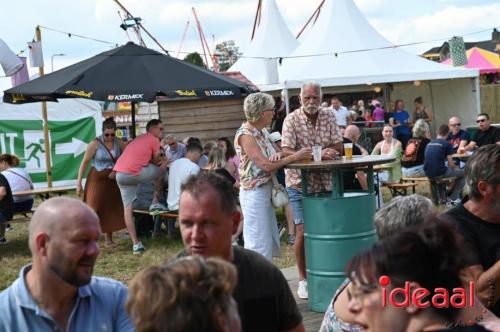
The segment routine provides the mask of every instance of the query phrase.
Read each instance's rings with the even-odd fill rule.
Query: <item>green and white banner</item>
[[[47,102],[53,186],[75,185],[79,168],[85,151],[89,142],[101,133],[102,116],[100,107],[97,102],[85,100],[65,99],[58,103]],[[16,154],[21,161],[20,167],[26,168],[30,175],[36,187],[46,187],[46,174],[45,147],[41,107],[41,103],[36,103],[20,105],[15,105],[0,103],[0,153]]]

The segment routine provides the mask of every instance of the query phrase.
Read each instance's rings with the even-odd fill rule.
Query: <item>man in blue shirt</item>
[[[393,128],[395,137],[402,142],[403,152],[407,144],[410,137],[410,116],[407,111],[404,110],[404,104],[403,100],[395,100],[395,110],[392,114],[392,116],[389,120],[389,122]]]
[[[99,219],[95,212],[79,200],[63,197],[58,197],[46,201],[39,206],[33,216],[29,226],[29,246],[32,253],[32,263],[22,268],[18,279],[8,288],[0,294],[0,332],[9,331],[134,331],[133,326],[129,320],[124,307],[127,296],[127,289],[123,284],[112,279],[92,276],[94,265],[99,254],[98,241],[100,234]]]
[[[444,124],[439,127],[437,138],[428,143],[425,150],[424,159],[424,170],[427,176],[432,179],[436,179],[448,177],[455,177],[457,178],[452,188],[450,197],[454,204],[460,202],[460,194],[465,184],[464,175],[464,171],[456,166],[452,159],[453,147],[446,140],[449,130],[449,126]]]

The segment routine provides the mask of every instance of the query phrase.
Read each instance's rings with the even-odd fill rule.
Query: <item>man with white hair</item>
[[[282,150],[285,155],[290,155],[303,148],[311,148],[316,145],[322,146],[322,160],[336,159],[342,152],[342,137],[332,111],[326,108],[321,108],[320,104],[322,96],[321,86],[317,83],[309,82],[303,85],[299,96],[301,107],[286,117],[284,122],[282,136]],[[285,169],[286,184],[294,217],[294,222],[297,227],[296,231],[295,252],[299,275],[298,296],[303,299],[308,299],[305,261],[303,219],[301,175],[300,170],[290,169]],[[312,193],[332,190],[332,178],[331,173],[309,174],[307,178],[308,182],[308,192]]]
[[[101,234],[99,219],[95,212],[79,200],[63,197],[56,197],[43,202],[34,213],[29,226],[29,245],[32,255],[32,262],[21,269],[18,279],[8,288],[0,294],[0,331],[134,331],[133,327],[127,316],[124,306],[127,296],[127,288],[121,283],[112,279],[92,276],[95,263],[99,253],[98,240]]]

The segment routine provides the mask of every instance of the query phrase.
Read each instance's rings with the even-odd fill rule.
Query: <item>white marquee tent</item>
[[[256,85],[263,84],[275,84],[279,82],[278,77],[278,67],[277,58],[285,56],[289,54],[298,46],[298,42],[292,34],[285,22],[274,0],[263,0],[260,20],[260,24],[256,29],[254,37],[243,51],[243,57],[238,60],[228,71],[239,71],[246,77]]]
[[[304,81],[315,81],[326,87],[331,87],[325,91],[338,92],[361,91],[373,90],[378,84],[392,100],[401,99],[406,100],[407,108],[411,110],[414,97],[422,96],[427,104],[433,109],[435,117],[434,126],[445,123],[451,115],[460,115],[464,124],[471,125],[479,109],[479,84],[477,78],[479,74],[477,70],[450,67],[424,59],[401,48],[396,48],[373,28],[352,0],[326,0],[315,24],[301,37],[299,46],[284,59],[279,69],[280,84],[257,84],[262,91],[298,89]]]

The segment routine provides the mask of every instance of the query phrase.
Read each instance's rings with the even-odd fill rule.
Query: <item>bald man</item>
[[[359,189],[368,190],[367,178],[364,171],[343,172],[343,177],[344,189]],[[353,155],[369,155],[368,151],[365,149],[358,143],[361,136],[360,129],[355,125],[350,125],[345,128],[343,139],[343,143],[353,143]]]
[[[33,216],[29,226],[29,245],[32,255],[32,262],[21,269],[18,280],[0,294],[0,332],[7,331],[133,331],[133,327],[128,318],[124,308],[127,295],[127,288],[118,281],[106,278],[92,276],[94,265],[99,254],[98,241],[101,233],[98,217],[93,210],[79,200],[63,197],[48,199],[39,206]]]
[[[464,153],[466,145],[470,142],[470,136],[465,130],[461,129],[461,121],[459,117],[451,117],[448,122],[449,132],[446,140],[452,145],[454,153]]]

